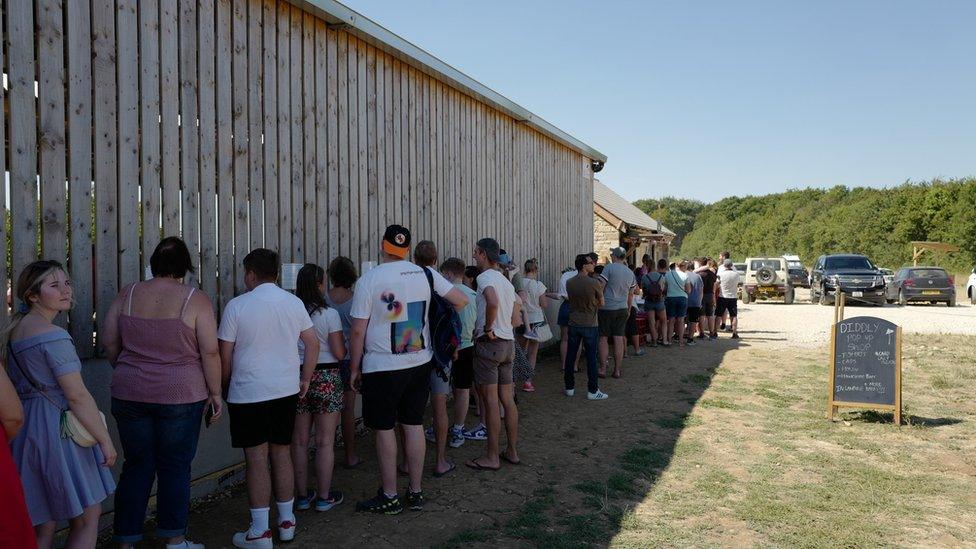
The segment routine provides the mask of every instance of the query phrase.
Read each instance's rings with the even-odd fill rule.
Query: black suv
[[[886,287],[882,272],[864,255],[852,254],[833,254],[819,256],[810,274],[810,284],[811,300],[824,305],[831,304],[838,289],[845,294],[846,301],[850,303],[870,303],[881,306],[885,305],[885,293]]]

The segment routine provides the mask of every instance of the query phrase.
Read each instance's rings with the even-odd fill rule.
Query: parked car
[[[968,279],[967,284],[967,295],[969,298],[971,304],[976,305],[976,267],[974,267],[972,272]]]
[[[858,254],[830,254],[820,256],[812,269],[810,279],[811,301],[826,305],[832,303],[838,291],[842,292],[848,301],[854,303],[861,302],[884,306],[886,295],[886,287],[882,273],[866,256]]]
[[[879,268],[885,281],[886,287],[890,285],[894,278],[895,274],[893,270],[885,268]]]
[[[742,294],[743,303],[754,301],[782,298],[786,304],[792,304],[794,300],[794,289],[791,282],[786,259],[782,257],[768,257],[764,258],[746,258],[746,274]]]
[[[741,300],[743,296],[742,289],[745,278],[746,272],[746,263],[733,263],[733,268],[737,271],[740,276],[740,280],[738,284],[737,291],[737,297]]]
[[[889,303],[896,301],[903,306],[911,302],[945,303],[950,307],[954,307],[956,300],[956,291],[954,285],[954,277],[941,268],[937,267],[908,267],[900,269],[895,275],[894,279],[887,289],[887,299]]]
[[[797,255],[783,255],[784,259],[786,260],[790,279],[794,287],[798,287],[809,288],[809,273],[802,263]]]

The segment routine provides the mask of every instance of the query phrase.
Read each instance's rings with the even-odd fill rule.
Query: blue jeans
[[[157,493],[157,535],[162,538],[185,536],[187,526],[190,494],[191,464],[196,452],[205,401],[189,404],[171,405],[144,403],[112,398],[112,414],[116,420],[124,458],[122,471],[115,494],[114,537],[116,541],[132,543],[141,540],[148,501],[154,480],[158,478]]]
[[[568,345],[564,370],[565,389],[575,389],[574,365],[577,353],[581,344],[584,348],[587,362],[587,384],[589,393],[595,393],[598,389],[598,378],[597,347],[599,328],[595,326],[591,327],[581,327],[569,326],[568,333]]]

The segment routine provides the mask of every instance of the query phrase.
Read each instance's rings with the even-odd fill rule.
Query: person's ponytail
[[[40,260],[28,264],[21,272],[17,280],[14,307],[9,321],[0,331],[0,358],[7,363],[12,333],[30,310],[29,297],[39,292],[44,280],[53,272],[57,270],[63,270],[61,263],[51,260]]]

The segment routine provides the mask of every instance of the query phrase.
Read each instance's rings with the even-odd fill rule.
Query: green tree
[[[637,200],[633,204],[654,219],[661,223],[676,234],[673,244],[674,249],[680,248],[683,237],[692,230],[699,213],[706,206],[703,202],[696,200],[668,196],[658,199],[648,198]]]

